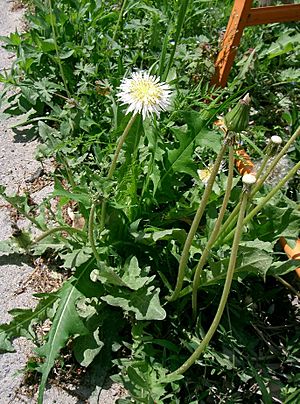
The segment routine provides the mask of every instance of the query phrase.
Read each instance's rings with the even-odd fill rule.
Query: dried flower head
[[[287,174],[293,166],[292,162],[287,155],[284,155],[279,161],[265,181],[266,184],[271,186],[273,187],[277,185],[279,181],[281,181]],[[272,163],[275,157],[271,157],[268,162],[266,166],[264,171],[267,170]],[[261,165],[263,160],[260,160],[256,162],[258,169]],[[286,189],[288,188],[288,183],[283,187]]]
[[[256,176],[252,174],[244,174],[242,178],[243,183],[247,185],[253,185],[256,181]]]
[[[282,142],[282,138],[279,136],[276,135],[272,136],[270,140],[271,140],[271,142],[277,145],[280,145]]]
[[[126,114],[133,112],[134,114],[141,113],[144,120],[147,116],[155,114],[159,116],[161,111],[165,111],[170,105],[170,100],[171,92],[170,88],[166,83],[160,82],[158,77],[150,75],[144,71],[142,71],[133,73],[130,79],[126,78],[122,80],[120,87],[120,91],[117,95],[118,99],[122,102],[123,105],[128,105]]]

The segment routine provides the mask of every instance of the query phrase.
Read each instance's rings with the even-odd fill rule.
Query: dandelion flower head
[[[132,77],[123,79],[120,86],[120,91],[117,95],[118,99],[122,102],[123,105],[128,105],[126,114],[133,112],[134,114],[141,113],[144,119],[149,116],[155,114],[159,116],[160,112],[167,110],[170,105],[170,100],[171,92],[170,88],[166,83],[160,82],[158,77],[150,75],[148,72],[142,71],[132,73]]]
[[[208,164],[210,165],[206,168],[197,170],[197,175],[198,173],[199,178],[204,185],[207,186],[209,179],[213,170],[213,164]],[[218,171],[218,175],[221,171],[224,171],[225,166],[225,162],[223,161],[222,161]]]
[[[207,186],[209,179],[211,175],[212,167],[208,167],[210,168],[200,169],[198,169],[197,172],[200,179],[205,186]]]

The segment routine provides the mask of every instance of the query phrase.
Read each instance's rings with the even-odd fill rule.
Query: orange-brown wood
[[[245,27],[250,26],[278,22],[296,21],[300,19],[300,4],[293,4],[278,6],[272,6],[256,8],[251,8],[253,0],[235,0],[234,4],[223,40],[222,46],[215,63],[215,73],[211,81],[212,84],[223,87],[226,85],[229,74]]]
[[[291,5],[273,6],[266,7],[256,8],[251,9],[247,19],[246,26],[250,26],[263,24],[284,22],[295,21],[300,20],[300,3],[295,5]]]
[[[224,87],[226,85],[228,76],[232,66],[243,32],[246,22],[248,18],[252,3],[252,0],[235,0],[234,4],[229,20],[225,34],[223,39],[222,48],[218,55],[217,59],[215,63],[215,73],[212,79],[211,83],[220,86]]]
[[[292,248],[288,245],[286,240],[284,237],[280,237],[279,241],[288,258],[298,260],[300,260],[300,239],[297,240],[294,248]],[[300,276],[300,267],[295,270],[298,276],[299,278]]]

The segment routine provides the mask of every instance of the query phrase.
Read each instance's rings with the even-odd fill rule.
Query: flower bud
[[[250,103],[251,99],[248,93],[245,97],[239,100],[236,106],[229,111],[224,118],[227,130],[232,131],[238,133],[248,128],[249,122]]]

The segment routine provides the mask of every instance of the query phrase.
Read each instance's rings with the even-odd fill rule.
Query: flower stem
[[[300,126],[299,126],[289,140],[285,145],[280,152],[274,159],[261,179],[259,180],[254,188],[251,193],[250,198],[252,198],[257,192],[261,187],[264,182],[268,177],[269,175],[273,170],[281,158],[287,153],[289,149],[292,144],[300,134]]]
[[[123,0],[121,8],[118,19],[114,32],[112,39],[115,42],[120,25],[123,17],[124,11],[127,1],[128,0]]]
[[[174,292],[168,299],[169,301],[173,301],[177,299],[182,288],[185,272],[185,271],[189,257],[189,251],[194,237],[197,230],[210,196],[213,185],[217,174],[227,146],[227,142],[225,141],[218,155],[214,164],[206,187],[205,188],[201,201],[197,210],[194,218],[189,232],[185,242],[180,260],[179,265],[177,280]]]
[[[216,239],[219,233],[222,222],[227,206],[230,197],[232,186],[233,180],[234,158],[234,152],[233,147],[231,144],[229,147],[229,163],[228,176],[226,190],[221,208],[216,222],[214,228],[206,245],[204,249],[201,257],[198,263],[195,273],[193,283],[192,299],[193,317],[196,318],[197,308],[197,296],[200,280],[201,273],[204,266],[207,260],[210,250]]]
[[[250,195],[249,200],[251,200],[261,187],[266,179],[282,157],[283,157],[284,153],[285,155],[292,144],[300,134],[300,125],[295,132],[286,144],[281,151],[273,161],[269,167],[265,175],[258,181],[256,185],[253,189]],[[219,238],[218,236],[217,241],[221,239],[225,236],[226,232],[230,231],[236,219],[236,217],[240,208],[240,202],[239,202],[229,216],[223,225],[220,231]],[[227,235],[226,238],[227,240]]]
[[[97,262],[98,266],[100,266],[100,261],[101,263],[100,257],[96,248],[94,236],[94,220],[96,205],[94,202],[91,207],[89,218],[88,227],[88,236],[89,242],[91,246],[92,250]]]
[[[298,162],[281,181],[265,196],[255,208],[251,210],[245,218],[242,225],[246,225],[266,204],[286,183],[287,182],[291,179],[300,168],[300,162]],[[226,237],[223,242],[225,242],[231,239],[233,235],[233,231],[231,231]],[[252,194],[251,192],[250,196],[250,198]]]
[[[177,24],[174,42],[173,48],[166,68],[163,75],[163,81],[167,80],[168,74],[169,72],[173,62],[177,46],[183,27],[186,15],[187,9],[189,4],[189,0],[182,0],[181,2],[181,6],[178,15]]]
[[[110,168],[108,174],[108,179],[111,179],[114,173],[117,161],[122,147],[131,128],[137,116],[137,114],[133,114],[127,124],[122,135],[119,140]]]
[[[222,295],[218,307],[217,312],[211,325],[209,329],[204,337],[202,341],[191,356],[186,360],[186,362],[175,371],[170,374],[169,377],[182,374],[190,368],[200,356],[205,349],[209,343],[214,334],[218,327],[224,311],[227,301],[229,294],[234,273],[238,250],[239,244],[241,238],[243,227],[243,221],[245,213],[248,200],[249,192],[247,190],[243,191],[243,192],[237,226],[236,226],[234,239],[229,263],[225,282]]]
[[[119,155],[122,147],[133,124],[137,116],[137,114],[133,114],[127,124],[121,136],[117,145],[113,159],[108,173],[107,179],[111,179],[114,173]],[[102,202],[101,215],[100,228],[101,232],[104,229],[105,225],[106,207],[107,203],[105,199],[104,198]]]
[[[257,180],[259,179],[267,164],[271,156],[270,155],[268,148],[267,148],[265,157],[264,158],[259,169],[256,174],[256,178]]]

